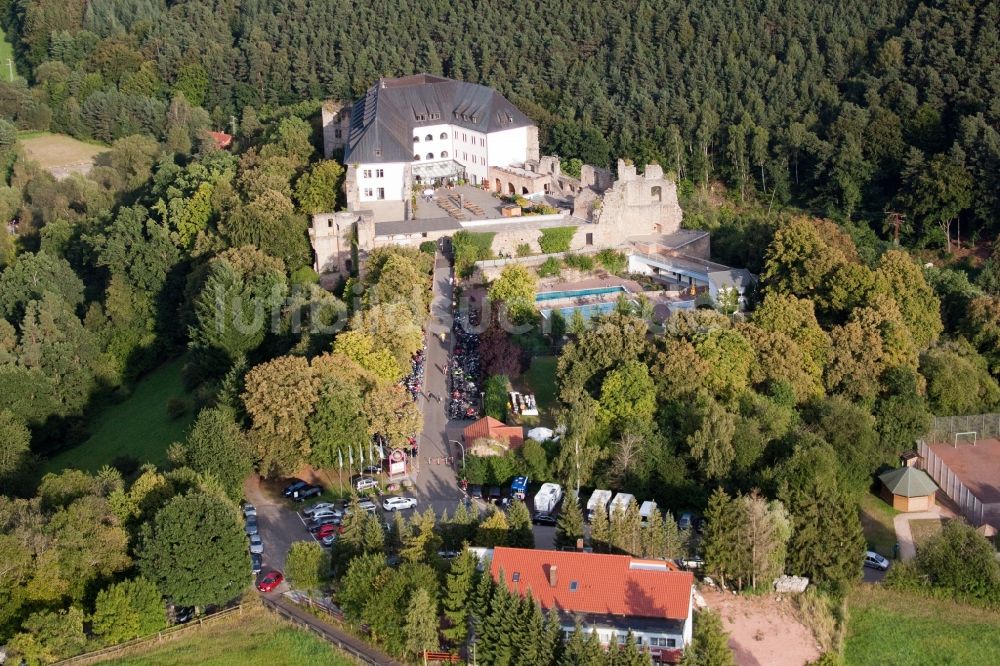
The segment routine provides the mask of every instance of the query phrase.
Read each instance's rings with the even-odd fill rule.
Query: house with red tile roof
[[[509,449],[519,448],[524,443],[524,430],[522,426],[509,426],[490,416],[486,416],[472,423],[463,430],[463,439],[467,449],[472,453],[471,446],[478,440],[485,439],[505,445]],[[477,455],[489,455],[491,451],[485,450],[476,450]]]
[[[578,621],[586,630],[596,632],[603,646],[613,641],[625,642],[628,632],[632,632],[639,646],[650,653],[655,663],[677,663],[692,637],[693,591],[693,574],[678,570],[672,563],[661,560],[646,560],[620,555],[497,547],[492,552],[489,568],[494,580],[503,582],[508,589],[523,596],[528,594],[546,610],[555,608],[560,616],[565,637],[572,633]]]
[[[219,131],[209,131],[208,134],[219,149],[226,149],[231,146],[233,138],[231,134]]]

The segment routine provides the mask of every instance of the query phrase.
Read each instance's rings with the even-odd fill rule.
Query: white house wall
[[[360,203],[383,200],[391,201],[404,201],[408,195],[404,190],[406,162],[393,163],[361,164],[357,166],[357,182]],[[383,199],[379,199],[378,192],[379,187],[384,188],[385,195]],[[380,169],[383,176],[378,176]]]
[[[524,163],[528,152],[528,127],[521,127],[490,133],[487,138],[488,160],[487,166],[502,166],[520,165]]]

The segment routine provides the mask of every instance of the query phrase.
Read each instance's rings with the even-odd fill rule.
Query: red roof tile
[[[503,570],[507,587],[523,595],[529,591],[545,610],[553,607],[563,611],[681,620],[687,620],[691,601],[693,574],[676,570],[674,566],[661,560],[640,560],[629,556],[498,547],[494,551],[490,570],[495,580]],[[549,572],[554,565],[556,586],[550,585]],[[576,590],[571,589],[572,582],[576,582]]]
[[[209,131],[208,134],[215,142],[218,148],[225,149],[231,145],[233,137],[230,135],[224,132]]]
[[[484,437],[507,442],[511,448],[516,448],[522,445],[524,440],[523,428],[519,426],[508,426],[493,417],[487,416],[471,424],[463,430],[463,438],[467,444]]]

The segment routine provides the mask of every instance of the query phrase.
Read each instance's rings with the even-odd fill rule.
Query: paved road
[[[274,568],[283,571],[286,557],[291,544],[295,541],[307,540],[312,538],[302,521],[298,516],[296,508],[274,491],[261,486],[259,478],[253,475],[246,483],[244,489],[246,500],[256,506],[258,515],[258,526],[264,546],[263,560],[264,570]]]
[[[459,463],[462,454],[456,452],[457,447],[449,444],[449,426],[446,412],[448,399],[446,376],[452,342],[452,303],[453,287],[451,283],[452,269],[446,257],[439,251],[435,257],[431,308],[426,330],[427,357],[425,366],[424,395],[418,399],[423,411],[424,427],[419,439],[419,456],[416,478],[416,495],[422,507],[431,506],[439,516],[446,509],[451,515],[462,498],[454,467],[450,465],[429,463],[428,459],[446,458],[453,455]],[[443,332],[446,339],[442,342],[440,336]]]
[[[901,513],[897,514],[894,518],[894,526],[896,534],[896,538],[899,545],[899,557],[901,561],[907,561],[916,558],[916,547],[910,526],[910,520],[920,520],[935,519],[940,520],[941,516],[941,512],[940,507],[935,506],[932,510],[923,512]]]

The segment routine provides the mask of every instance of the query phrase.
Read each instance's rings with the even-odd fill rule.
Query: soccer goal
[[[956,449],[960,442],[970,442],[974,447],[977,442],[977,431],[967,431],[965,432],[958,432],[954,434],[954,440],[953,444]]]

